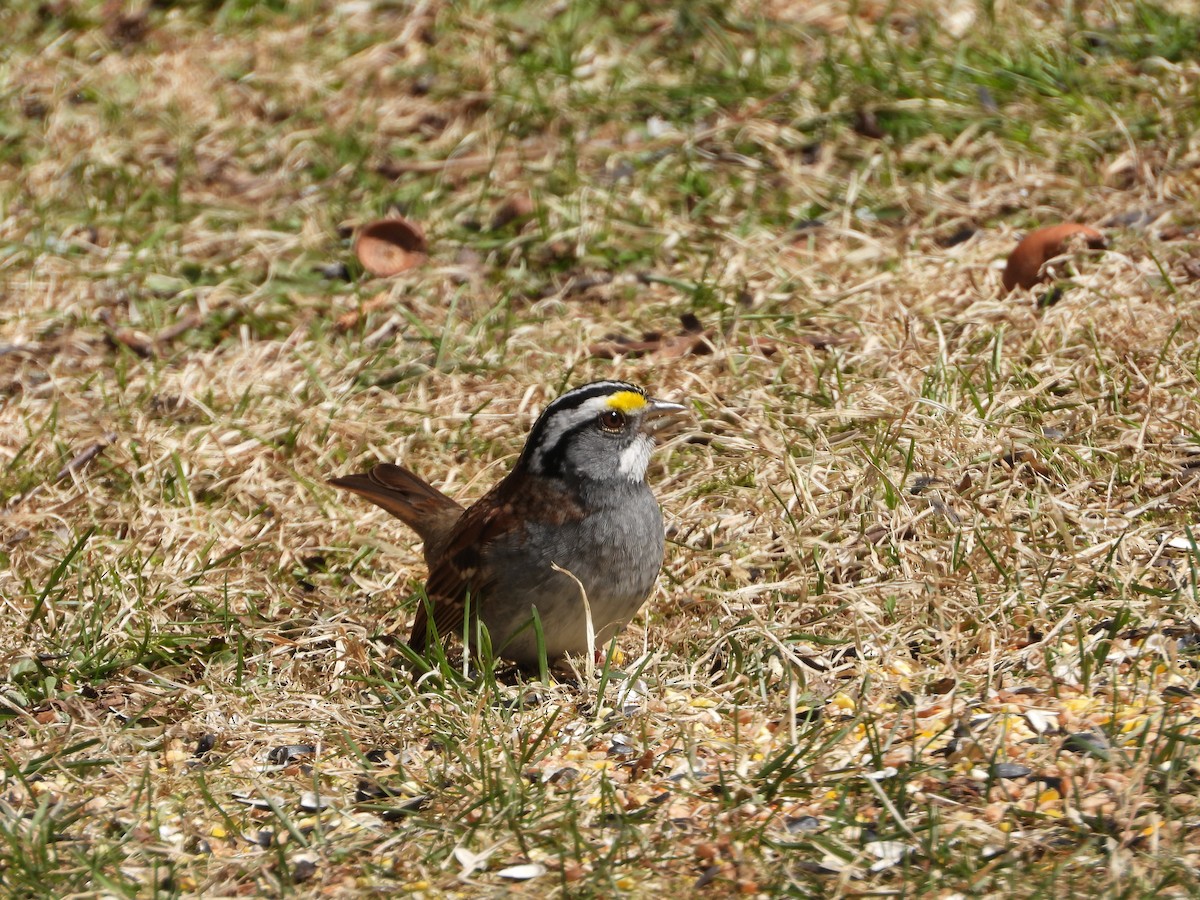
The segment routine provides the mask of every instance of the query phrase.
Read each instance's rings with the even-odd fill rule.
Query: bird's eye
[[[602,429],[611,432],[619,432],[623,430],[626,424],[626,416],[621,412],[617,410],[607,410],[599,415],[599,423]]]

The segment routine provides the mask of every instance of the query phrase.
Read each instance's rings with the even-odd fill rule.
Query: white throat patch
[[[644,480],[654,445],[653,439],[645,435],[638,434],[630,445],[621,451],[619,461],[619,469],[620,473],[636,483]]]

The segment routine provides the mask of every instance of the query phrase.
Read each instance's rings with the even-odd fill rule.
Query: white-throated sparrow
[[[664,536],[661,512],[645,478],[656,430],[685,411],[684,406],[649,398],[641,388],[623,382],[599,381],[573,389],[554,400],[539,416],[512,471],[468,510],[406,469],[390,464],[377,465],[368,473],[332,479],[330,483],[359,494],[407,523],[423,540],[429,575],[426,586],[437,634],[460,633],[466,612],[484,622],[496,653],[529,668],[539,664],[539,645],[532,614],[536,608],[548,661],[601,648],[629,622],[652,590],[663,560]],[[419,653],[425,650],[428,631],[426,606],[419,605],[408,644]],[[588,648],[586,620],[589,606],[596,646]]]

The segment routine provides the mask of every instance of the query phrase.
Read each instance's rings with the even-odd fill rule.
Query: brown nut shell
[[[361,229],[355,243],[355,253],[365,270],[378,277],[389,277],[424,264],[428,258],[428,243],[423,231],[418,224],[397,216],[370,222]]]
[[[1105,240],[1102,234],[1094,228],[1076,223],[1064,223],[1036,229],[1019,242],[1008,258],[1002,280],[1006,293],[1018,286],[1027,290],[1046,278],[1041,272],[1042,266],[1049,260],[1061,254],[1068,239],[1075,235],[1080,235],[1090,249],[1101,249],[1105,248]]]

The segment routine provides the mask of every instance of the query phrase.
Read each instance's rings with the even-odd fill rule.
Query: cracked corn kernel
[[[1144,725],[1148,717],[1141,715],[1135,715],[1124,723],[1121,727],[1121,733],[1128,733]]]

